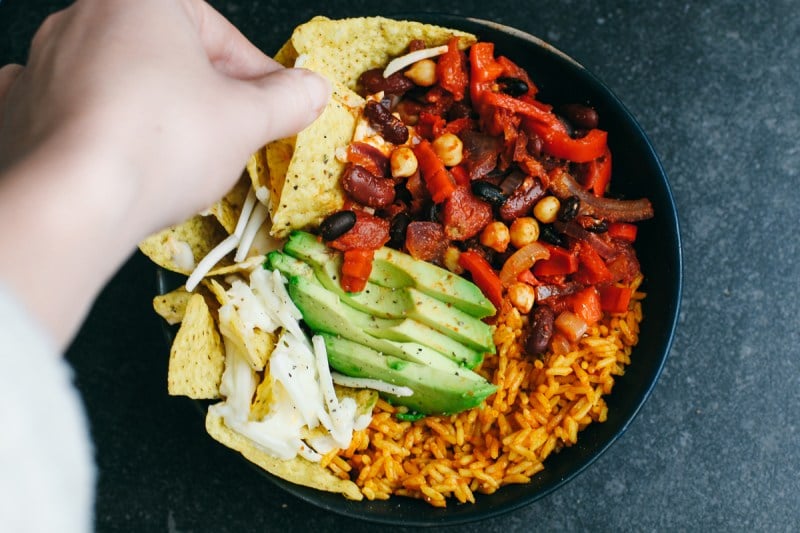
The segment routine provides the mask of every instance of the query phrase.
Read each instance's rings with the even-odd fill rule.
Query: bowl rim
[[[657,170],[669,212],[660,214],[674,231],[675,277],[671,301],[674,305],[670,319],[663,329],[666,340],[657,354],[659,361],[646,388],[611,437],[594,449],[590,455],[557,481],[526,497],[521,497],[488,509],[475,509],[472,504],[465,504],[459,508],[471,510],[448,516],[449,507],[439,510],[415,499],[396,497],[389,500],[399,512],[404,504],[421,505],[442,514],[432,519],[411,515],[390,517],[378,512],[368,512],[373,503],[367,500],[352,502],[339,494],[333,494],[294,484],[270,474],[243,458],[253,468],[268,479],[276,486],[309,504],[345,517],[383,525],[399,525],[413,527],[427,527],[459,525],[485,520],[512,512],[535,502],[551,494],[585,471],[601,457],[628,429],[652,393],[663,371],[672,347],[680,313],[683,289],[683,252],[677,207],[667,175],[651,141],[639,123],[625,105],[606,84],[574,58],[548,42],[530,33],[501,23],[480,18],[435,12],[421,13],[414,12],[385,15],[390,18],[412,20],[457,28],[466,25],[476,25],[523,40],[545,50],[580,70],[582,76],[588,78],[598,91],[617,108],[622,119],[631,125],[643,142],[647,157]],[[165,271],[159,268],[157,272],[158,289],[163,292],[174,287]],[[174,333],[166,326],[163,331],[169,341]],[[492,495],[475,494],[479,501]],[[386,502],[374,502],[382,506]],[[504,486],[500,491],[510,489]]]

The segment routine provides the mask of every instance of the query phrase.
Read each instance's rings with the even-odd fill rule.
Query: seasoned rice
[[[589,330],[570,353],[549,353],[539,359],[523,354],[523,333],[528,319],[509,304],[500,309],[494,328],[495,355],[488,356],[477,371],[498,386],[498,390],[480,407],[451,416],[429,416],[414,422],[397,420],[396,414],[404,410],[379,399],[371,424],[365,429],[355,433],[350,448],[326,455],[323,461],[336,475],[354,480],[368,500],[386,499],[393,495],[421,498],[433,506],[446,507],[448,497],[463,503],[475,501],[475,493],[491,494],[504,485],[526,483],[545,467],[544,462],[550,454],[577,442],[580,431],[593,422],[605,422],[608,411],[604,396],[612,392],[615,377],[623,374],[633,348],[638,341],[639,325],[642,319],[641,301],[645,295],[639,291],[641,276],[633,282],[634,293],[627,313],[608,316]]]

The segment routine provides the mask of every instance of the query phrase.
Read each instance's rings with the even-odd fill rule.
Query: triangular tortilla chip
[[[256,446],[248,439],[228,428],[221,417],[210,410],[206,417],[206,430],[214,439],[228,447],[239,452],[246,458],[273,475],[290,482],[320,490],[343,494],[347,498],[353,500],[362,500],[363,496],[356,484],[349,480],[339,478],[329,470],[316,463],[311,462],[299,456],[291,460],[281,460],[271,456]]]
[[[228,194],[209,208],[208,213],[214,216],[219,222],[228,234],[232,234],[236,227],[246,197],[250,187],[250,181],[247,176],[243,176]]]
[[[275,347],[276,337],[272,332],[263,331],[259,328],[248,328],[238,311],[231,301],[225,289],[215,279],[209,279],[206,284],[221,305],[218,315],[220,333],[229,341],[233,343],[246,359],[253,370],[258,371],[263,370],[269,357]]]
[[[168,391],[170,395],[182,395],[197,399],[210,399],[219,398],[219,386],[224,367],[224,354],[220,338],[209,309],[203,296],[199,294],[193,294],[188,302],[182,322],[171,348],[168,369]]]
[[[214,217],[197,215],[180,224],[168,228],[150,236],[139,244],[139,249],[155,263],[165,269],[187,275],[191,274],[198,262],[203,258],[218,244],[229,235]],[[231,264],[230,256],[219,262],[220,266]]]
[[[159,295],[153,298],[153,305],[154,309],[168,324],[173,325],[180,323],[183,319],[187,305],[192,295],[183,287],[181,287],[165,294]]]
[[[320,73],[352,90],[357,90],[357,80],[363,72],[372,68],[385,67],[389,60],[406,52],[411,40],[422,40],[429,47],[446,44],[452,36],[460,37],[460,47],[466,48],[476,41],[475,36],[464,32],[412,21],[402,21],[379,17],[369,17],[334,20],[323,17],[315,17],[310,21],[297,27],[292,34],[291,41],[295,53],[300,56],[307,54],[316,60],[313,67],[306,63],[304,67]]]

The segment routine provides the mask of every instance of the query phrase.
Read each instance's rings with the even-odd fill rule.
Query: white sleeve
[[[7,290],[0,283],[0,531],[30,532],[39,531],[86,532],[92,530],[95,472],[87,421],[80,396],[73,385],[71,368],[54,347],[50,339]]]

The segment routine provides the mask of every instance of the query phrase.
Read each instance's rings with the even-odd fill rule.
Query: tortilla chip
[[[191,274],[198,262],[204,257],[218,244],[228,236],[227,232],[214,217],[197,215],[183,223],[170,227],[147,238],[139,244],[139,249],[155,263],[165,269],[187,275]],[[230,258],[224,258],[220,265],[232,264]]]
[[[225,289],[215,279],[208,279],[205,284],[215,296],[221,306],[219,312],[219,331],[228,341],[232,342],[243,355],[253,370],[258,371],[263,370],[269,357],[273,350],[277,339],[273,333],[264,331],[259,328],[247,328],[237,309],[230,301]]]
[[[168,391],[170,395],[182,395],[197,399],[210,399],[219,398],[219,386],[224,367],[224,354],[220,337],[215,326],[212,316],[203,296],[199,294],[192,294],[188,301],[182,322],[171,348],[168,369]]]
[[[256,389],[254,398],[252,402],[249,415],[249,419],[255,421],[260,421],[269,413],[272,400],[272,381],[269,377],[269,367],[267,366],[262,380],[258,385]]]
[[[277,210],[286,177],[295,147],[295,137],[275,141],[267,145],[265,149],[266,164],[269,171],[269,186],[270,196],[268,205],[271,214]]]
[[[295,48],[291,40],[289,40],[283,45],[273,57],[274,60],[285,67],[289,67],[293,66],[299,54]]]
[[[249,191],[250,181],[247,176],[243,176],[232,189],[228,194],[208,209],[208,214],[213,215],[228,234],[232,234],[236,227],[245,200]]]
[[[282,479],[296,484],[330,492],[339,493],[352,500],[362,500],[363,496],[356,484],[349,480],[339,478],[329,470],[316,463],[311,462],[299,456],[290,460],[283,460],[272,457],[254,444],[248,439],[228,428],[221,417],[210,410],[206,417],[206,429],[213,438],[224,445],[239,452],[246,458],[268,472]]]
[[[290,230],[316,227],[326,215],[343,207],[345,196],[339,180],[345,165],[335,158],[336,149],[350,144],[356,123],[356,112],[344,101],[363,103],[361,97],[341,87],[334,94],[320,117],[296,136],[293,152],[284,179],[281,184],[279,162],[285,161],[285,148],[277,147],[268,148],[267,154],[270,165],[275,161],[276,167],[270,166],[272,196],[271,213],[273,226],[271,232],[274,237],[281,238],[288,236]]]
[[[183,319],[187,305],[192,295],[183,286],[168,293],[157,296],[153,298],[153,305],[154,309],[168,324],[173,325],[180,323]]]
[[[314,66],[305,62],[304,67],[318,72],[356,91],[360,75],[367,70],[385,66],[392,59],[406,52],[410,41],[419,39],[425,42],[426,48],[446,44],[452,36],[459,36],[462,50],[477,41],[475,36],[464,32],[412,21],[402,21],[378,17],[369,17],[332,20],[325,17],[315,17],[310,21],[297,27],[294,31],[290,41],[295,53],[299,55],[307,54],[315,60]],[[288,50],[283,54],[289,58]]]
[[[249,273],[257,268],[261,268],[266,260],[266,255],[257,255],[248,258],[241,262],[222,267],[220,267],[210,271],[206,276],[207,277],[223,276],[231,274],[245,273]]]

